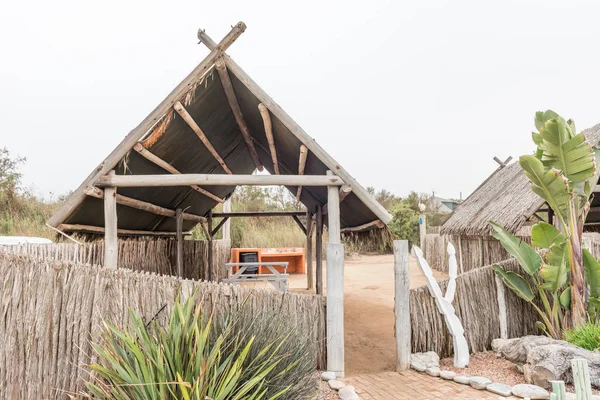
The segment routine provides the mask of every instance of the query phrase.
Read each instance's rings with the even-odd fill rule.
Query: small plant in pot
[[[531,304],[537,310],[542,320],[536,323],[549,337],[563,339],[565,329],[585,323],[590,318],[595,321],[600,309],[600,264],[589,250],[582,248],[583,225],[590,208],[593,189],[598,180],[600,169],[596,160],[600,160],[600,151],[586,140],[584,133],[576,133],[575,125],[572,120],[567,121],[553,111],[536,112],[535,123],[537,131],[531,135],[537,147],[535,154],[520,157],[519,162],[530,182],[532,191],[542,198],[554,212],[556,222],[540,222],[534,225],[531,232],[532,245],[522,241],[494,222],[490,222],[492,234],[517,261],[527,277],[495,265],[494,271],[514,293]],[[585,293],[585,285],[589,285],[589,297]]]

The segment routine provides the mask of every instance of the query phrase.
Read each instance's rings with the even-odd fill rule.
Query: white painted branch
[[[456,251],[453,245],[449,242],[447,246],[448,259],[449,267],[449,280],[448,284],[444,298],[449,302],[452,303],[455,296],[456,287],[457,269],[458,271],[456,256]]]
[[[232,186],[245,185],[268,186],[278,185],[291,186],[340,186],[344,184],[342,180],[336,176],[329,176],[307,175],[302,176],[288,175],[230,175],[208,174],[181,174],[179,175],[125,175],[103,176],[96,182],[96,186],[101,187],[146,187],[202,185],[209,186]]]
[[[274,138],[272,127],[272,123],[269,111],[261,102],[258,106],[259,111],[263,119],[267,141],[269,146],[271,156],[273,163],[274,171],[276,175],[280,174],[277,155]]]
[[[141,143],[138,143],[132,148],[145,158],[156,165],[171,173],[172,174],[179,175],[182,173],[171,165],[145,148]],[[198,192],[220,203],[224,203],[222,199],[206,190],[196,185],[188,185],[193,189]]]
[[[180,102],[176,102],[174,106],[175,110],[190,127],[196,134],[207,149],[220,165],[227,174],[232,174],[232,171],[228,167],[223,159],[218,153],[209,140],[205,134],[185,108]]]
[[[431,294],[434,298],[439,311],[444,317],[448,329],[453,338],[454,358],[454,366],[460,368],[468,367],[469,359],[469,351],[468,344],[464,335],[464,329],[461,322],[458,317],[454,308],[450,302],[444,298],[438,283],[435,279],[431,268],[428,263],[423,257],[422,251],[417,247],[413,245],[413,253],[417,259],[417,264],[426,278],[428,283],[428,288]]]

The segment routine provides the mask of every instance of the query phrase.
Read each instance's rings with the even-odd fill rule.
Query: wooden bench
[[[268,282],[281,292],[286,292],[288,289],[288,273],[287,275],[288,262],[238,262],[236,263],[226,263],[224,267],[228,269],[228,274],[227,278],[223,279],[223,283],[228,283],[234,285],[239,285],[246,282],[255,282],[264,281]],[[263,266],[269,269],[272,273],[267,274],[249,273],[245,273],[248,268]],[[283,267],[284,272],[282,273],[278,271],[275,267]],[[239,267],[237,271],[233,273],[233,267]]]

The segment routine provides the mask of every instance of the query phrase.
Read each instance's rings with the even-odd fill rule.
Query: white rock
[[[329,371],[325,371],[321,373],[321,377],[323,381],[327,381],[334,380],[336,379],[336,375],[335,372]]]
[[[345,386],[343,383],[343,382],[336,380],[329,380],[328,383],[331,389],[338,391],[339,390]]]
[[[359,400],[359,398],[355,391],[354,387],[352,386],[345,386],[339,390],[338,394],[341,400]]]
[[[458,375],[460,376],[455,376],[453,379],[455,382],[467,385],[470,384],[470,377],[466,376]]]
[[[411,362],[411,368],[419,372],[425,372],[427,368],[426,364],[423,362],[419,360],[414,360],[412,361]]]
[[[566,393],[566,400],[576,400],[577,398],[575,393],[567,392]]]
[[[486,386],[486,390],[499,395],[507,397],[512,395],[512,387],[508,385],[501,383],[493,383]]]
[[[437,367],[429,367],[431,368],[427,368],[425,372],[429,375],[435,377],[439,377],[440,375],[440,369]]]
[[[531,400],[538,399],[549,399],[550,395],[548,391],[538,386],[533,385],[529,384],[519,384],[514,386],[511,393],[515,396],[523,398],[530,398]]]
[[[411,362],[414,361],[420,361],[425,364],[426,367],[439,367],[439,358],[438,354],[433,351],[428,351],[430,352],[411,354]]]
[[[440,372],[439,376],[444,379],[448,380],[452,380],[456,377],[456,373],[452,371],[443,370],[445,371],[440,371]]]
[[[485,377],[480,376],[476,376],[474,377],[470,377],[469,380],[469,384],[474,388],[480,390],[486,389],[487,386],[493,382],[489,379]]]

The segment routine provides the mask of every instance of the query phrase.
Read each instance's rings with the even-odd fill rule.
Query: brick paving
[[[354,386],[361,400],[470,400],[507,398],[482,390],[477,390],[465,385],[420,373],[413,371],[406,371],[401,373],[387,372],[354,376],[343,379],[345,384]]]

